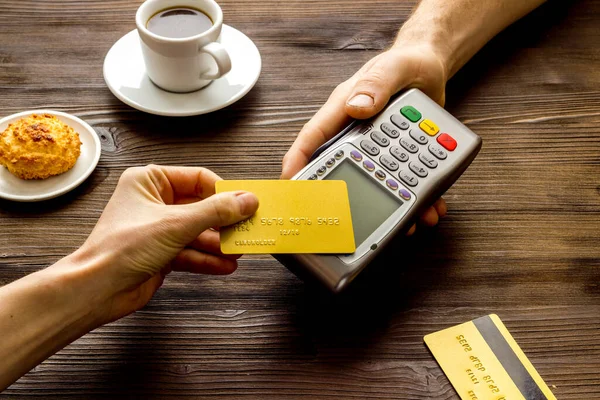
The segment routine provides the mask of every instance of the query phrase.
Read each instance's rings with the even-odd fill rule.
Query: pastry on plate
[[[52,114],[34,114],[27,117],[22,118],[10,124],[0,135],[0,165],[4,165],[11,173],[22,179],[43,179],[66,172],[74,166],[80,154],[81,143],[79,134]]]

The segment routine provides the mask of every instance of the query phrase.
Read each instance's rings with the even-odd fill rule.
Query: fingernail
[[[258,207],[258,198],[253,193],[245,192],[240,192],[236,194],[236,196],[238,201],[240,205],[240,211],[244,216],[248,216],[254,214]]]
[[[374,106],[374,100],[371,96],[364,94],[359,94],[351,98],[347,103],[347,104],[353,107],[364,108],[370,108]]]

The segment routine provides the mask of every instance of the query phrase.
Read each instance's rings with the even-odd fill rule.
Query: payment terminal
[[[430,206],[455,182],[470,164],[480,150],[482,139],[418,89],[410,89],[393,98],[383,111],[369,120],[355,121],[316,151],[308,165],[291,179],[300,180],[343,180],[347,183],[356,247],[355,253],[334,255],[314,254],[280,254],[274,255],[279,261],[299,276],[304,277],[308,274],[322,282],[334,292],[339,292],[351,282],[387,244],[397,234],[406,232],[422,212]]]

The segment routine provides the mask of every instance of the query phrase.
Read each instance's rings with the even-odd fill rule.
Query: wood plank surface
[[[498,314],[558,399],[600,399],[600,45],[600,0],[553,1],[546,4],[495,38],[448,83],[447,109],[484,139],[483,149],[472,165],[446,195],[450,213],[435,229],[422,229],[412,238],[399,238],[346,292],[334,297],[318,286],[302,282],[269,256],[242,257],[239,270],[229,277],[212,277],[172,274],[145,310],[87,334],[30,372],[0,395],[0,399],[54,398],[61,399],[177,398],[260,399],[459,399],[423,342],[423,335],[490,313]],[[102,60],[114,42],[135,27],[134,14],[141,1],[31,1],[0,1],[0,116],[34,108],[50,108],[78,115],[92,125],[102,141],[102,159],[92,176],[73,192],[48,202],[23,204],[0,200],[0,285],[50,265],[82,244],[94,225],[124,169],[149,163],[206,166],[227,179],[279,178],[281,160],[300,129],[339,84],[390,44],[398,27],[408,18],[415,2],[399,0],[314,1],[220,0],[227,23],[247,34],[261,51],[263,69],[257,85],[239,102],[209,115],[169,119],[139,112],[118,101],[105,86],[102,75]]]

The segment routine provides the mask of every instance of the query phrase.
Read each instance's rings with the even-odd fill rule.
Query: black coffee
[[[148,20],[147,27],[149,31],[157,35],[170,38],[182,38],[194,36],[202,33],[211,28],[213,24],[211,19],[201,11],[196,9],[190,8],[179,7],[164,10],[157,13]]]

